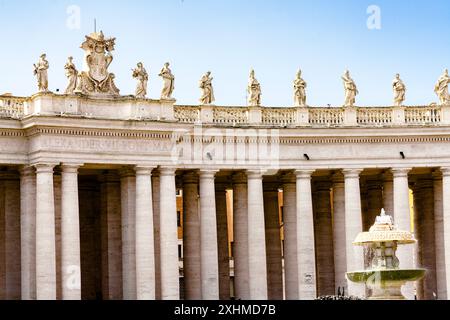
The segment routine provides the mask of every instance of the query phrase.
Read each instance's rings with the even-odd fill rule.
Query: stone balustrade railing
[[[381,126],[414,125],[450,125],[450,106],[422,106],[380,107],[357,107],[347,108],[341,107],[337,108],[305,107],[272,108],[266,107],[227,107],[205,106],[175,106],[175,119],[183,123],[198,123],[230,126],[243,125],[257,125],[277,127],[294,127],[299,126],[322,127],[357,126],[367,126],[374,127]]]
[[[13,118],[17,119],[22,117],[25,113],[26,103],[27,105],[27,99],[25,98],[16,97],[8,96],[0,96],[0,118]]]
[[[155,120],[166,120],[189,124],[207,124],[221,126],[253,126],[276,127],[350,127],[354,126],[365,127],[379,127],[409,125],[450,125],[450,105],[411,106],[377,107],[289,107],[282,108],[266,107],[232,107],[207,105],[203,106],[193,106],[173,105],[173,103],[155,100],[141,100],[130,97],[124,97],[120,99],[108,100],[89,99],[89,97],[70,96],[49,94],[40,94],[27,98],[15,97],[7,95],[0,96],[0,118],[8,118],[19,119],[25,116],[34,114],[47,115],[55,114],[60,115],[88,115],[92,117],[118,119]]]

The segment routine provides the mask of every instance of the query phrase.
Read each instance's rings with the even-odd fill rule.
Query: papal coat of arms
[[[115,43],[115,38],[106,39],[101,31],[100,33],[93,33],[86,37],[85,42],[80,46],[86,53],[85,60],[86,66],[84,71],[80,73],[78,77],[76,93],[88,94],[119,95],[119,90],[114,83],[114,74],[107,71],[113,59],[111,53],[114,49]]]

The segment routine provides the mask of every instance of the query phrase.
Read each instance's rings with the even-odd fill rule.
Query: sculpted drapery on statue
[[[73,57],[69,57],[67,62],[64,68],[65,68],[66,72],[66,76],[68,79],[68,83],[67,87],[65,91],[66,94],[73,94],[77,86],[78,72],[74,63],[73,62]]]
[[[170,64],[167,62],[162,69],[159,75],[159,76],[163,78],[163,87],[161,95],[161,99],[164,100],[171,100],[174,89],[174,84],[175,78],[170,68],[169,69]]]
[[[306,90],[307,84],[301,77],[302,72],[300,69],[297,73],[296,79],[294,81],[294,105],[298,107],[299,106],[304,107],[302,106],[306,106]]]
[[[260,84],[255,77],[255,73],[254,70],[251,70],[249,80],[247,91],[249,95],[248,98],[248,102],[249,106],[260,106],[261,104],[261,88]]]
[[[435,86],[435,91],[439,98],[442,105],[450,104],[450,96],[448,90],[448,86],[450,83],[450,79],[447,68],[443,74],[438,80],[438,81]]]
[[[46,59],[46,54],[42,54],[37,64],[34,64],[34,73],[37,77],[38,88],[39,92],[48,92],[48,75],[49,63]]]
[[[359,92],[356,85],[354,81],[351,77],[349,71],[347,70],[342,78],[343,82],[344,82],[345,94],[345,101],[344,106],[353,107],[356,101],[356,97],[359,93]]]
[[[148,81],[149,77],[147,72],[143,65],[144,64],[140,62],[137,64],[137,68],[133,70],[133,78],[137,79],[138,83],[136,88],[135,95],[138,98],[145,98],[147,93],[147,89]]]
[[[394,105],[397,106],[401,106],[403,103],[405,99],[406,91],[406,87],[402,80],[401,81],[400,76],[398,73],[393,81],[394,99]]]
[[[200,99],[201,104],[206,105],[212,104],[215,100],[215,98],[212,83],[213,78],[211,76],[210,78],[211,72],[209,71],[201,78],[199,87],[202,89],[203,93]]]
[[[119,90],[114,83],[114,74],[107,71],[113,59],[111,53],[114,49],[115,43],[115,38],[106,39],[101,31],[100,33],[93,33],[86,37],[86,41],[80,46],[86,52],[85,61],[85,69],[78,78],[79,83],[78,83],[76,92],[79,93],[94,95],[119,95]]]

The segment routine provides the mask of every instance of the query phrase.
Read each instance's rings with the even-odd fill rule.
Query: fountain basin
[[[366,284],[371,291],[371,293],[368,297],[369,300],[406,300],[401,291],[402,286],[408,282],[421,280],[425,276],[426,270],[424,269],[389,269],[385,270],[368,270],[357,272],[347,272],[347,279],[355,283]]]

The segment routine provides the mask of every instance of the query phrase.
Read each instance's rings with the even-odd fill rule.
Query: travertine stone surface
[[[266,243],[265,236],[264,206],[263,193],[262,172],[257,170],[253,171],[247,171],[248,183],[248,243],[249,265],[249,286],[250,300],[267,300],[268,296],[267,287]]]
[[[346,248],[346,234],[345,211],[345,190],[344,179],[341,174],[335,174],[333,177],[333,184],[332,188],[333,192],[333,235],[334,257],[334,264],[335,286],[336,290],[340,289],[341,291],[348,292],[347,283],[345,276],[347,269],[347,265],[346,250],[342,250],[342,248]]]
[[[226,185],[216,183],[215,197],[216,199],[217,225],[218,250],[219,286],[219,300],[229,300],[231,292],[230,283],[230,269],[229,248],[228,225],[227,195]]]
[[[185,299],[190,300],[201,300],[202,293],[201,288],[201,276],[200,253],[201,249],[200,236],[200,223],[199,200],[199,181],[197,173],[193,172],[190,172],[183,177],[183,249],[183,262],[185,293]]]
[[[434,191],[434,217],[435,227],[434,225],[435,232],[434,236],[435,236],[436,271],[437,295],[437,300],[445,300],[448,298],[447,293],[446,271],[445,254],[444,220],[443,217],[443,189],[442,174],[439,169],[433,173],[434,181],[433,185]]]
[[[268,296],[268,300],[283,300],[283,284],[282,265],[280,233],[280,221],[279,216],[278,189],[277,185],[267,185],[266,183],[264,190],[264,206],[265,216],[266,238],[267,272]]]

